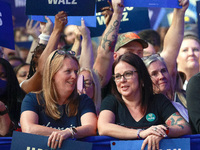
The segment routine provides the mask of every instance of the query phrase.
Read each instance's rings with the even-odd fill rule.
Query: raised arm
[[[38,62],[38,68],[40,73],[42,74],[45,62],[46,62],[46,60],[50,53],[56,49],[57,49],[58,41],[59,43],[60,36],[64,28],[68,21],[67,18],[67,14],[63,11],[59,12],[55,17],[55,23],[54,28],[47,45],[45,49],[41,55]]]
[[[82,42],[81,46],[82,45],[80,58],[79,62],[81,67],[83,68],[87,68],[92,69],[92,68],[94,64],[94,57],[93,52],[92,43],[90,35],[90,31],[89,30],[85,25],[85,23],[83,19],[81,21],[81,27],[78,27],[79,31],[81,32],[82,38]]]
[[[124,10],[123,0],[112,0],[112,4],[114,12],[111,19],[109,24],[106,28],[103,35],[102,34],[102,39],[97,52],[97,57],[93,67],[96,72],[98,72],[99,75],[101,79],[101,86],[103,87],[107,84],[110,79],[112,74],[111,69],[114,60],[113,58],[114,50],[118,35],[119,28],[122,16],[123,8]]]
[[[33,25],[33,20],[28,19],[26,23],[26,32],[33,37],[33,39],[29,52],[28,56],[26,60],[27,61],[25,62],[30,64],[33,52],[37,45],[38,45],[39,39],[38,37],[40,33],[40,28],[39,23],[40,23],[39,21],[34,24],[36,25]]]
[[[38,61],[38,67],[34,75],[29,79],[24,81],[21,87],[27,93],[31,92],[32,91],[37,91],[41,90],[42,86],[42,78],[43,70],[46,60],[50,53],[56,49],[59,41],[61,32],[63,31],[64,27],[67,23],[67,14],[63,11],[61,12],[59,12],[55,17],[55,23],[53,31],[51,35],[48,43],[45,49],[41,55]],[[50,21],[48,17],[46,17],[47,21]]]
[[[175,8],[173,14],[173,18],[172,23],[166,35],[164,41],[164,45],[162,53],[161,51],[161,56],[163,57],[165,61],[169,72],[172,77],[176,74],[176,61],[179,51],[183,39],[184,33],[184,18],[185,12],[187,9],[189,5],[189,0],[180,0],[179,4],[183,7],[180,9]]]

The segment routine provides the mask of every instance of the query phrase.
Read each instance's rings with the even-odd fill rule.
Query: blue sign
[[[5,2],[1,2],[0,0],[0,46],[1,46],[15,50],[13,49],[15,49],[14,42],[14,37],[13,28],[12,17],[11,8],[9,4]]]
[[[159,144],[159,150],[190,150],[190,138],[179,138],[175,139],[162,139]],[[140,150],[143,142],[143,140],[131,140],[129,141],[111,141],[111,150],[129,150],[131,149],[136,150]],[[147,146],[146,145],[145,150],[147,150]]]
[[[39,150],[50,150],[52,149],[47,146],[48,137],[47,136],[43,136],[18,132],[15,131],[13,134],[12,142],[11,146],[11,150],[34,150],[32,149]],[[80,150],[80,148],[84,150],[92,150],[92,143],[78,141],[70,140],[64,140],[62,144],[62,147],[58,150]]]
[[[96,27],[96,16],[81,16],[83,17],[77,16],[69,16],[68,19],[68,24],[66,25],[76,25],[81,26],[81,19],[82,17],[85,21],[85,25],[89,27]],[[46,20],[44,16],[39,16],[33,15],[29,18],[36,21],[46,22]],[[55,18],[54,16],[53,16],[48,16],[51,20],[54,24]]]
[[[29,15],[45,15],[54,16],[60,11],[66,11],[69,17],[70,16],[94,16],[95,10],[95,0],[27,0],[26,5],[26,14]]]
[[[16,27],[22,27],[22,26],[24,27],[28,18],[26,14],[25,16],[25,12],[26,0],[0,0],[8,3],[11,5],[12,15],[14,16],[15,20],[13,26]]]
[[[171,8],[182,8],[182,6],[180,6],[178,0],[137,0],[139,1],[131,0],[124,0],[124,6],[127,7],[157,7],[162,8],[160,7]],[[97,12],[101,12],[101,8],[108,6],[110,5],[107,2],[107,0],[98,0],[97,5]]]
[[[120,25],[119,33],[123,33],[131,31],[137,31],[150,28],[150,23],[148,15],[148,9],[146,8],[139,8],[129,7],[125,7],[124,10],[122,18]],[[104,16],[102,16],[100,12],[98,13],[96,13],[97,25],[97,27],[95,28],[90,28],[91,36],[91,37],[95,37],[100,36],[102,35],[106,27],[105,24],[105,20]]]
[[[196,8],[198,16],[197,15],[198,23],[198,35],[200,38],[200,1],[197,1],[196,4]]]
[[[179,1],[177,0],[140,0],[136,1],[132,0],[125,0],[124,3],[125,6],[129,6],[140,7],[158,7],[173,8],[181,8],[180,4],[179,6]]]

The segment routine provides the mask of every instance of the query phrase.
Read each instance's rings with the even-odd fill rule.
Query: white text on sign
[[[48,4],[55,4],[53,5],[58,4],[69,5],[70,4],[74,5],[78,3],[77,2],[76,0],[48,0]]]
[[[2,13],[0,11],[0,26],[4,25],[3,24],[3,22],[1,18],[2,17]]]

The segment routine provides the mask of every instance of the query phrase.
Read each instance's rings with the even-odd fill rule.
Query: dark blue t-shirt
[[[67,105],[63,105],[59,106],[59,110],[63,110],[63,114],[61,118],[57,120],[55,120],[49,116],[47,114],[46,116],[45,110],[43,106],[38,104],[37,98],[35,93],[30,93],[26,95],[22,103],[21,109],[21,113],[25,111],[33,111],[38,114],[39,119],[37,124],[49,127],[54,128],[61,130],[63,130],[69,127],[74,127],[81,126],[81,122],[80,120],[81,116],[85,114],[86,113],[91,112],[96,114],[95,106],[92,100],[88,96],[84,94],[80,96],[80,101],[77,115],[72,117],[68,117],[65,111],[65,106]]]

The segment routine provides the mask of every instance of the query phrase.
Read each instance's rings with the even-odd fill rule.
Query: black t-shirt
[[[189,80],[186,91],[186,95],[187,105],[189,117],[189,122],[191,126],[192,132],[194,134],[200,134],[200,73],[199,73],[195,75]]]
[[[116,124],[130,128],[136,128],[134,129],[141,128],[147,128],[153,125],[156,125],[165,124],[165,122],[173,113],[178,112],[176,109],[169,100],[165,96],[161,94],[156,94],[158,95],[154,95],[153,99],[149,106],[148,106],[147,110],[145,114],[138,122],[134,120],[125,104],[120,102],[112,95],[108,95],[103,101],[101,107],[101,111],[104,110],[108,110],[112,111],[115,115],[115,124]]]

